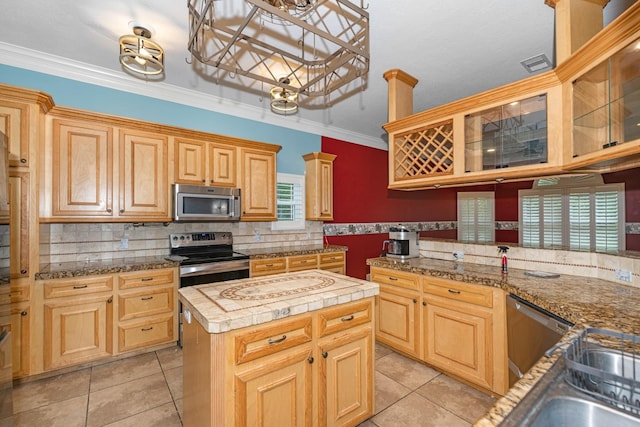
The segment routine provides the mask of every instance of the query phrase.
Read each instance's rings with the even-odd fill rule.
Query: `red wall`
[[[518,222],[518,190],[531,188],[533,181],[414,191],[387,190],[388,176],[387,151],[323,137],[321,151],[337,155],[334,164],[334,223],[405,222],[432,221],[442,222],[457,221],[456,203],[458,191],[495,191],[495,221]],[[383,233],[366,235],[327,236],[329,244],[337,244],[349,247],[347,254],[347,276],[365,278],[369,270],[365,259],[380,256],[382,243],[389,235]],[[640,168],[604,175],[604,183],[625,182],[626,222],[640,222]],[[518,243],[518,230],[496,230],[496,242]],[[421,237],[456,239],[456,230],[441,230],[421,233]],[[640,235],[626,235],[626,250],[640,251]]]

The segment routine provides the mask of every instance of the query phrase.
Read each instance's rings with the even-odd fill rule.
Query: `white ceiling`
[[[0,49],[12,54],[0,54],[0,62],[93,82],[90,76],[100,75],[105,83],[113,86],[114,79],[132,90],[155,96],[154,85],[175,91],[199,92],[214,110],[215,104],[226,103],[231,106],[224,111],[251,117],[251,112],[270,123],[330,135],[350,135],[349,141],[370,145],[384,145],[384,132],[381,127],[387,120],[387,84],[382,76],[385,71],[396,68],[402,69],[419,80],[414,93],[414,111],[420,111],[530,76],[519,61],[541,54],[554,61],[554,10],[539,0],[457,0],[453,1],[415,0],[363,0],[370,15],[370,70],[365,90],[324,110],[300,110],[296,116],[282,117],[271,113],[267,102],[254,94],[233,90],[224,84],[207,81],[197,74],[187,62],[190,56],[187,50],[188,24],[187,1],[169,0],[1,0]],[[145,82],[123,72],[118,61],[118,37],[131,32],[128,23],[134,19],[147,23],[155,29],[153,39],[165,49],[165,79],[158,83]],[[16,57],[24,54],[46,60],[20,62]],[[15,47],[23,47],[46,53],[23,52]],[[55,64],[68,70],[59,74]],[[74,61],[61,61],[57,57],[67,58]],[[239,2],[243,0],[221,0]]]

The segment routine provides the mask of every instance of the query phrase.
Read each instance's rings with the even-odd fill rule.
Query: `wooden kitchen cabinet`
[[[237,183],[236,165],[237,161],[236,147],[220,143],[180,138],[176,138],[175,145],[176,183],[199,185],[221,186],[236,187]]]
[[[489,391],[504,395],[508,389],[506,334],[506,311],[504,291],[500,289],[442,279],[378,267],[371,267],[371,280],[380,284],[380,293],[377,298],[376,315],[376,339],[382,343]]]
[[[30,273],[30,245],[32,233],[35,233],[35,225],[30,215],[34,214],[31,208],[30,176],[30,172],[26,171],[10,170],[9,173],[10,217],[10,237],[11,241],[10,252],[10,278],[14,279],[28,277]]]
[[[307,254],[305,255],[290,256],[286,257],[287,261],[287,271],[291,272],[294,271],[299,271],[318,268],[318,254]]]
[[[44,325],[44,369],[48,370],[99,359],[113,354],[113,275],[105,275],[43,281],[40,285],[44,287],[44,305],[43,309]]]
[[[332,154],[317,152],[313,152],[303,156],[305,163],[305,196],[306,200],[305,205],[306,220],[333,220],[333,162],[337,156]]]
[[[209,334],[195,319],[184,324],[184,426],[250,426],[255,425],[274,426],[354,426],[373,415],[373,302],[371,298],[219,334]]]
[[[376,339],[381,342],[415,357],[420,357],[421,342],[420,338],[421,312],[419,304],[421,296],[420,292],[419,277],[413,274],[374,267],[371,270],[371,281],[380,284],[380,292],[376,299]]]
[[[159,269],[136,272],[120,273],[118,279],[118,352],[125,352],[140,348],[177,340],[177,277],[175,269]]]
[[[42,222],[51,221],[170,221],[169,148],[169,136],[126,127],[120,127],[98,117],[85,117],[79,112],[68,109],[59,109],[47,117],[47,133],[42,150],[43,154],[43,165],[40,177],[41,181],[40,218]]]
[[[12,344],[12,355],[13,377],[18,378],[28,375],[30,371],[30,366],[31,350],[30,346],[31,328],[31,306],[29,302],[11,303],[11,322]]]
[[[256,277],[273,274],[296,271],[301,271],[313,269],[319,269],[331,271],[341,274],[345,274],[345,264],[346,254],[343,250],[336,252],[323,252],[316,254],[293,255],[282,257],[265,258],[250,261],[250,277]]]
[[[247,221],[273,221],[277,220],[276,206],[276,153],[257,149],[242,147],[240,152],[241,202],[242,215],[241,219]]]
[[[276,257],[274,258],[260,259],[254,260],[250,260],[250,277],[257,277],[274,274],[283,273],[287,271],[287,257]]]

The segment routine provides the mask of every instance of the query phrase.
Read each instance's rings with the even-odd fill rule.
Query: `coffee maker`
[[[400,226],[401,227],[391,227],[389,230],[389,239],[383,242],[383,254],[387,257],[402,260],[419,257],[419,250],[418,231],[411,231],[404,227]]]

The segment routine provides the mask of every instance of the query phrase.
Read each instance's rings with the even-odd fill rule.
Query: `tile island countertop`
[[[179,299],[190,313],[208,333],[222,333],[232,330],[268,322],[294,315],[375,296],[379,293],[379,286],[374,283],[323,270],[307,270],[303,271],[287,273],[186,287],[179,289]]]
[[[587,327],[596,327],[637,334],[640,329],[640,288],[595,278],[562,274],[558,277],[544,278],[529,275],[527,270],[509,268],[508,275],[502,275],[500,267],[419,257],[402,262],[386,258],[375,258],[366,260],[368,265],[392,269],[457,281],[501,288],[507,292],[518,296],[575,324],[575,326],[561,339],[566,342],[576,336],[579,331]],[[494,405],[490,411],[475,423],[475,427],[493,427],[500,423],[554,364],[560,356],[560,352],[555,352],[550,358],[544,357]]]

